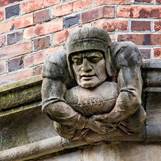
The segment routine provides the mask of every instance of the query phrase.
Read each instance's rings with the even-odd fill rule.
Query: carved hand
[[[110,124],[104,123],[100,121],[97,121],[95,120],[91,117],[89,120],[87,125],[86,128],[88,128],[95,132],[99,134],[106,134],[116,129],[114,124]]]

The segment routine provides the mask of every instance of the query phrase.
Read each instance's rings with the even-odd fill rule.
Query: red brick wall
[[[70,31],[79,26],[86,25],[90,25],[97,26],[106,30],[110,33],[112,39],[121,41],[128,40],[135,42],[141,50],[144,59],[161,58],[161,0],[0,0],[0,85],[9,83],[24,79],[32,76],[41,74],[42,64],[46,56],[63,47],[63,45]]]

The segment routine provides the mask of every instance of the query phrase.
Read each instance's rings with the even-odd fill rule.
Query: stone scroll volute
[[[144,132],[144,125],[146,114],[143,107],[141,98],[142,94],[142,86],[141,69],[142,61],[140,51],[134,43],[130,42],[112,42],[107,32],[101,29],[93,27],[84,27],[76,30],[70,34],[66,44],[66,48],[63,50],[53,54],[48,57],[44,64],[43,74],[42,95],[42,109],[49,117],[53,122],[54,127],[58,134],[63,137],[70,140],[81,140],[89,142],[119,140],[131,140],[137,136],[142,136]]]

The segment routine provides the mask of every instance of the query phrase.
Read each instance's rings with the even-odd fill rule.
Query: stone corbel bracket
[[[161,98],[161,60],[148,60],[143,63],[143,72],[144,84],[143,93],[144,99],[143,101],[145,109],[146,109],[147,117],[145,128],[146,133],[145,136],[146,137],[145,140],[149,142],[161,141]]]

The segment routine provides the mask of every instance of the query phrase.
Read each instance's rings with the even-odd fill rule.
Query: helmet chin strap
[[[113,74],[111,64],[110,50],[109,47],[106,55],[105,53],[106,68],[107,72],[110,77],[112,77]]]

